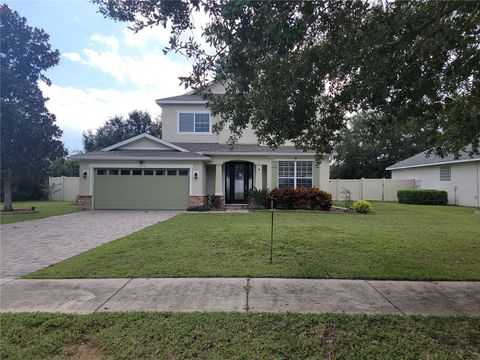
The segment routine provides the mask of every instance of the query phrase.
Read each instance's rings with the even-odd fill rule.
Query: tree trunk
[[[4,211],[13,211],[12,200],[12,191],[11,180],[11,176],[10,172],[7,171],[4,178],[4,206]]]

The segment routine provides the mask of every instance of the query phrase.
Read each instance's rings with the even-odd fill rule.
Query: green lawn
[[[32,278],[94,278],[117,277],[248,277],[341,278],[440,280],[480,280],[480,268],[477,263],[480,258],[480,211],[468,208],[407,205],[392,203],[374,203],[375,215],[364,215],[316,212],[276,212],[273,265],[268,263],[270,235],[270,213],[258,212],[244,214],[212,213],[182,214],[171,219],[39,271],[28,276]]]
[[[32,220],[76,212],[81,210],[74,203],[70,202],[61,202],[39,201],[24,201],[20,202],[14,202],[13,205],[14,209],[29,209],[34,206],[39,210],[37,213],[29,214],[5,215],[0,215],[0,223],[5,224],[17,222],[21,221]],[[3,208],[3,203],[0,203],[2,210]]]
[[[1,359],[12,359],[153,359],[312,359],[477,359],[480,355],[480,318],[416,317],[348,315],[206,313],[99,313],[90,315],[30,314],[1,314]]]

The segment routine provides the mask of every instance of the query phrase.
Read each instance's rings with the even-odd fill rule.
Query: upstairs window
[[[210,133],[210,113],[179,113],[178,118],[178,131],[181,133]]]
[[[451,168],[450,166],[446,166],[444,167],[440,167],[440,181],[451,181]]]
[[[278,188],[311,188],[313,183],[312,170],[312,161],[279,161],[278,168]]]

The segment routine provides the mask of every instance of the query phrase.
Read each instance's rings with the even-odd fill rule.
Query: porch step
[[[225,207],[225,209],[230,210],[248,210],[248,205],[246,204],[226,204]]]

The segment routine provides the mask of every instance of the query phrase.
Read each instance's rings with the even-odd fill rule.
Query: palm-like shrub
[[[254,187],[253,189],[249,191],[248,196],[248,205],[250,209],[264,209],[268,207],[267,200],[267,196],[269,192],[270,191],[266,188],[258,189]]]

